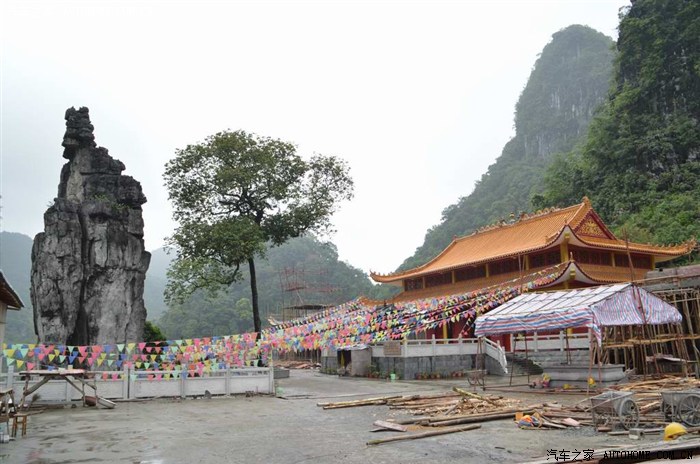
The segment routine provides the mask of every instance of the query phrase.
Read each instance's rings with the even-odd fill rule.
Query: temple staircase
[[[543,373],[543,368],[530,359],[526,359],[524,355],[511,353],[507,353],[506,356],[509,368],[513,370],[513,375],[533,375],[538,376]]]

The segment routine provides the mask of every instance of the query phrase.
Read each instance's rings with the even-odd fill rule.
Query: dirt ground
[[[365,445],[368,440],[396,435],[401,432],[370,432],[373,420],[403,417],[403,413],[384,406],[369,406],[325,411],[315,404],[320,401],[339,401],[392,394],[405,394],[447,391],[456,385],[465,386],[465,380],[402,381],[390,382],[383,380],[340,378],[306,370],[293,370],[289,379],[278,380],[278,393],[282,398],[268,396],[173,400],[121,403],[113,410],[80,407],[48,410],[31,418],[26,437],[0,445],[0,463],[56,464],[61,463],[256,463],[391,463],[460,462],[465,463],[520,462],[547,458],[547,451],[551,449],[572,451],[635,444],[627,437],[614,437],[594,432],[591,427],[562,430],[519,430],[510,419],[484,423],[480,429],[435,437],[371,446]],[[581,400],[584,396],[520,394],[492,392],[521,399],[527,404],[558,400],[565,405]],[[657,441],[658,435],[645,440]]]

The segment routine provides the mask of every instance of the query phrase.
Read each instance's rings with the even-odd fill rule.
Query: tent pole
[[[524,332],[524,336],[525,354],[525,364],[527,376],[527,382],[529,385],[530,381],[530,370],[528,364],[528,355],[527,336],[527,332]]]
[[[599,345],[596,345],[596,349],[598,356],[598,364],[597,362],[598,370],[598,379],[599,385],[602,385],[602,361],[601,356],[602,352],[598,346]]]
[[[487,373],[485,364],[486,358],[482,347],[483,337],[479,337],[478,346],[478,352],[477,359],[479,360],[478,369],[480,369]],[[486,391],[486,386],[485,384],[487,375],[483,375],[482,380],[482,391]]]
[[[590,382],[592,371],[593,358],[594,352],[593,353],[594,347],[594,339],[591,328],[589,328],[589,365],[587,382],[587,390],[586,392],[588,397],[590,394]]]
[[[513,343],[511,348],[512,350],[513,363],[512,363],[510,375],[509,386],[512,386],[513,374],[515,363],[515,355],[517,343],[517,336],[513,336],[515,337],[512,337]]]

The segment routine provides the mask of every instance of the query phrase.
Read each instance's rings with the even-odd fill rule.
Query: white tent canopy
[[[679,323],[683,320],[680,312],[673,306],[645,290],[628,283],[565,291],[524,293],[484,315],[477,317],[475,324],[475,335],[480,336],[494,335],[509,333],[543,331],[577,327],[588,327],[593,331],[599,344],[601,343],[601,328],[608,326]]]

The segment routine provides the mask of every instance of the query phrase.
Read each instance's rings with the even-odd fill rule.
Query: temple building
[[[509,223],[504,222],[478,230],[470,235],[455,239],[435,258],[423,265],[409,270],[386,275],[370,273],[375,282],[401,286],[403,291],[394,298],[393,302],[405,301],[466,293],[474,290],[501,284],[514,286],[527,283],[532,289],[570,289],[614,283],[641,280],[659,264],[690,253],[696,244],[694,240],[675,246],[663,246],[630,242],[616,237],[593,209],[589,199],[584,197],[582,203],[561,209],[552,209],[529,215],[524,214]],[[453,327],[442,338],[459,334],[460,327]]]
[[[555,266],[565,270],[559,278],[544,287],[556,289],[582,287],[644,279],[647,273],[659,264],[690,253],[696,242],[691,241],[675,246],[663,246],[628,242],[618,238],[612,233],[593,209],[589,200],[584,197],[582,203],[562,209],[554,209],[531,215],[523,215],[512,223],[502,223],[476,231],[470,235],[455,239],[435,258],[423,265],[406,271],[386,275],[370,273],[375,282],[401,286],[403,290],[394,300],[401,301],[462,293],[522,278],[525,283],[538,271]]]

